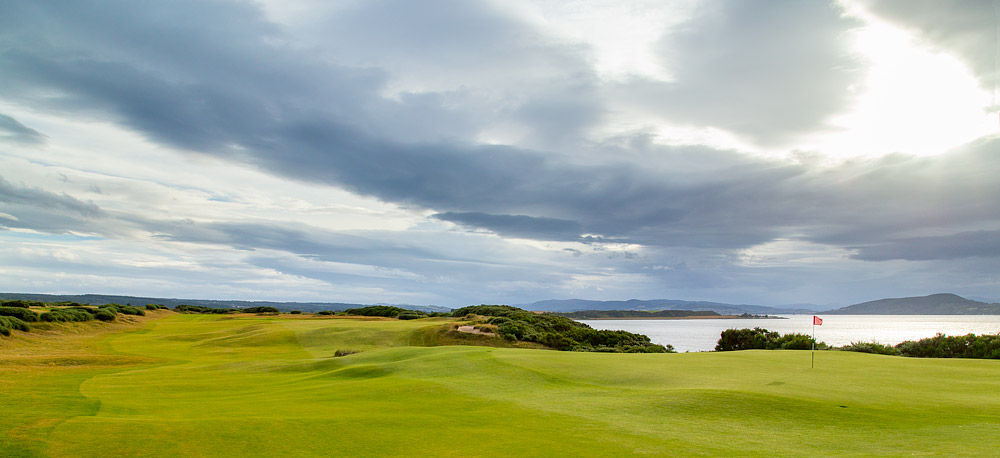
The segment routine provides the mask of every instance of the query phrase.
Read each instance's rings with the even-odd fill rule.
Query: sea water
[[[832,346],[841,346],[856,342],[876,342],[894,345],[906,340],[916,340],[933,336],[938,333],[950,335],[981,334],[1000,334],[1000,315],[821,315],[824,324],[815,327],[816,340]],[[727,329],[751,328],[760,327],[783,334],[794,333],[813,335],[812,315],[781,315],[782,319],[692,319],[670,320],[578,320],[596,329],[609,330],[621,330],[648,335],[654,344],[671,344],[677,352],[713,351],[722,331]]]

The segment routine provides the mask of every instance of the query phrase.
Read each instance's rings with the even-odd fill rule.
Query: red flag
[[[823,321],[822,319],[816,316],[813,316],[813,325],[822,325]]]

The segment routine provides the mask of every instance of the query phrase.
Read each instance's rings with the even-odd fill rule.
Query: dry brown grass
[[[146,316],[119,315],[114,322],[92,321],[85,322],[53,323],[45,322],[31,323],[32,328],[30,332],[14,331],[10,337],[0,337],[0,371],[13,371],[34,370],[47,367],[60,367],[85,366],[92,368],[108,367],[147,362],[147,358],[119,355],[112,355],[104,336],[121,331],[140,328],[150,321],[173,314],[168,310],[148,311]]]

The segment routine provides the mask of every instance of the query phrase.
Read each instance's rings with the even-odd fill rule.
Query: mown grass
[[[474,346],[414,346],[452,342],[461,338],[439,330],[448,320],[301,319],[294,317],[175,315],[147,323],[142,331],[100,335],[83,335],[51,356],[32,346],[36,362],[7,363],[17,357],[5,354],[17,339],[0,339],[0,398],[4,414],[0,419],[0,456],[102,457],[107,456],[611,456],[993,456],[1000,447],[1000,366],[997,361],[915,359],[843,352],[817,352],[815,369],[809,369],[809,351],[775,351],[681,354],[607,354]],[[45,359],[70,358],[80,365],[48,366]],[[335,357],[339,349],[359,352]]]
[[[13,338],[0,338],[0,457],[38,457],[49,456],[50,437],[55,428],[68,418],[96,414],[100,406],[100,400],[85,397],[77,390],[81,383],[94,376],[153,363],[150,359],[138,356],[118,354],[112,350],[108,342],[117,332],[140,328],[147,319],[130,318],[113,323],[93,321],[85,323],[33,323],[31,333],[16,333]]]

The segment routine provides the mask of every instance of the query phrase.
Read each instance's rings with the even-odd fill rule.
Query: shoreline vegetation
[[[939,333],[933,337],[904,341],[894,346],[875,342],[856,342],[840,347],[832,347],[821,341],[817,342],[811,336],[797,333],[783,334],[758,327],[751,329],[728,329],[722,332],[714,351],[721,352],[747,350],[826,350],[855,352],[904,357],[929,358],[1000,359],[1000,333],[993,334],[950,336]]]

